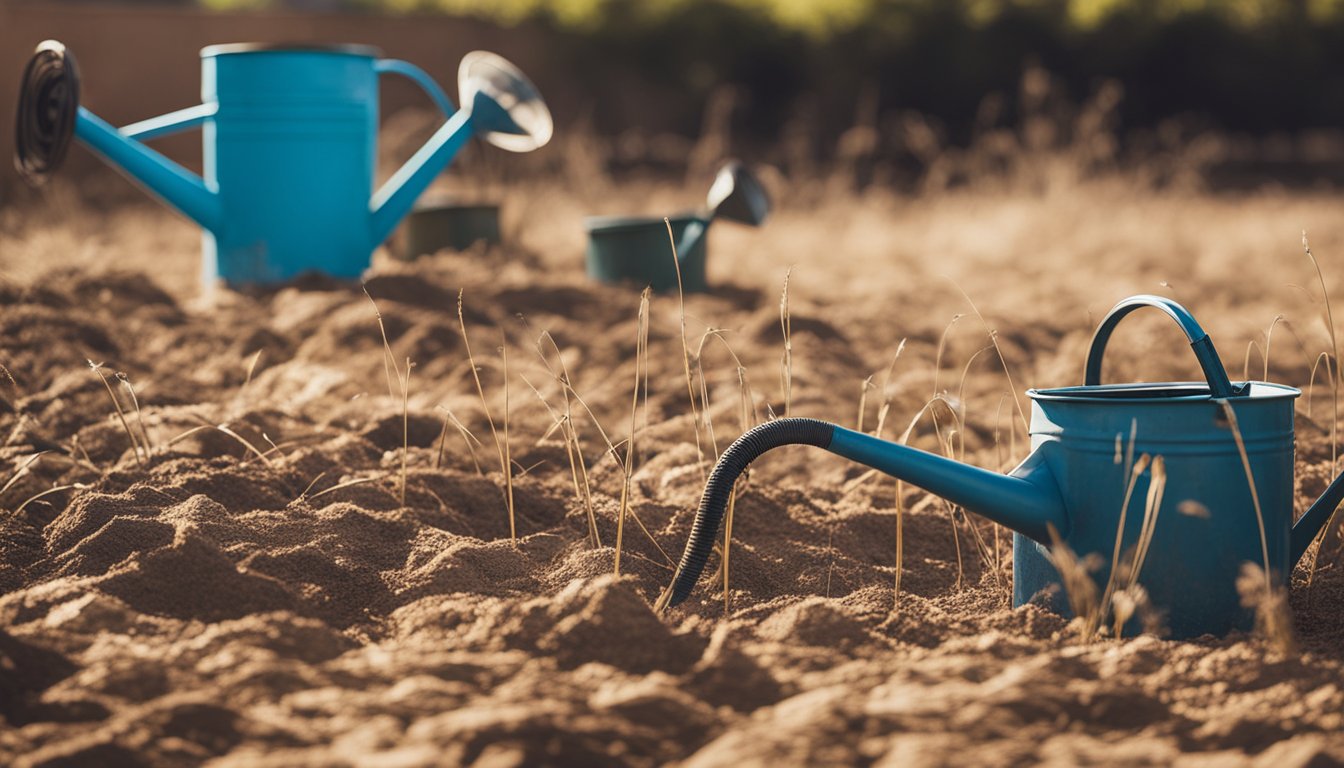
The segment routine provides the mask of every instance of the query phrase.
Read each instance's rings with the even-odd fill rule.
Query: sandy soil
[[[694,190],[531,187],[510,198],[508,248],[376,265],[367,279],[398,362],[410,359],[404,504],[401,395],[391,396],[374,308],[358,288],[310,280],[263,295],[197,296],[195,231],[147,204],[96,212],[56,189],[42,209],[0,211],[0,360],[14,377],[0,387],[5,480],[43,450],[0,499],[0,764],[16,765],[476,765],[1111,764],[1317,766],[1344,764],[1344,561],[1332,536],[1310,592],[1299,569],[1291,596],[1298,655],[1252,635],[1174,642],[1151,636],[1084,643],[1064,620],[1033,607],[1009,608],[1007,534],[906,487],[901,592],[895,593],[895,483],[805,448],[779,451],[758,464],[736,509],[727,605],[720,577],[663,617],[651,610],[685,541],[703,478],[683,368],[677,298],[655,296],[649,308],[648,401],[636,416],[631,512],[622,535],[621,576],[612,575],[623,470],[604,448],[602,430],[624,455],[636,361],[639,291],[589,284],[581,270],[581,213],[652,212],[697,197]],[[1307,387],[1315,355],[1329,347],[1314,272],[1299,243],[1305,227],[1335,296],[1344,291],[1344,200],[1332,195],[1139,193],[1120,183],[1012,193],[998,191],[858,199],[834,189],[794,190],[766,230],[716,229],[710,250],[715,294],[686,298],[687,332],[693,353],[707,328],[725,329],[701,354],[713,434],[700,430],[700,453],[719,451],[743,429],[741,370],[752,394],[748,422],[789,411],[853,425],[862,411],[865,428],[901,432],[935,391],[947,390],[965,407],[965,458],[986,467],[1010,467],[1026,450],[1011,392],[1078,382],[1092,325],[1115,300],[1134,291],[1167,292],[1194,307],[1235,369],[1259,370],[1271,322],[1269,379]],[[1115,339],[1108,376],[1191,378],[1197,370],[1171,327],[1140,316]],[[1329,398],[1320,384],[1299,410],[1299,504],[1312,499],[1330,475]],[[597,548],[554,415],[566,401],[549,365],[562,361],[590,413],[572,405],[591,480]],[[499,428],[507,405],[517,545],[511,543],[504,481],[457,323],[458,290],[483,388]],[[128,376],[140,403],[124,427],[89,359]],[[784,396],[779,298],[790,265],[791,396]],[[1013,384],[986,345],[995,328]],[[914,444],[937,445],[928,419],[915,428]],[[474,446],[443,418],[449,410],[482,444]],[[137,459],[128,429],[151,446]]]

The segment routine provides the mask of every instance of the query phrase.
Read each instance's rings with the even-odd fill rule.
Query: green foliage
[[[333,5],[380,13],[443,13],[476,17],[505,25],[523,25],[547,31],[555,72],[583,85],[585,104],[600,131],[620,132],[633,125],[695,134],[709,93],[720,85],[732,84],[745,99],[734,125],[747,136],[777,138],[779,127],[802,112],[810,115],[815,136],[824,143],[852,125],[861,94],[877,96],[879,115],[909,109],[930,115],[953,142],[970,134],[983,99],[993,92],[1013,96],[1025,67],[1035,63],[1058,75],[1070,98],[1082,100],[1105,80],[1117,81],[1124,90],[1120,128],[1151,126],[1171,116],[1192,114],[1219,128],[1256,133],[1344,125],[1344,0],[325,0]],[[195,0],[215,7],[285,0]]]
[[[866,26],[877,20],[914,19],[938,10],[951,10],[970,24],[984,26],[1007,16],[1034,12],[1053,18],[1062,27],[1077,31],[1094,30],[1118,18],[1152,27],[1171,24],[1188,17],[1215,17],[1236,26],[1251,27],[1299,18],[1318,23],[1334,22],[1344,17],[1344,0],[711,0],[646,0],[632,5],[624,0],[336,0],[336,4],[395,12],[436,12],[485,18],[505,24],[515,24],[528,19],[546,19],[570,28],[593,29],[607,24],[613,15],[650,25],[694,7],[710,4],[729,6],[757,15],[775,26],[821,39]],[[284,0],[200,0],[211,7],[285,5]]]

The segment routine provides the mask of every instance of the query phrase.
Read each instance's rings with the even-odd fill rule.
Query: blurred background
[[[457,62],[466,51],[481,48],[500,52],[533,77],[556,115],[558,141],[535,156],[510,159],[534,173],[543,165],[571,176],[596,170],[608,175],[699,175],[729,153],[771,166],[795,182],[824,176],[856,189],[929,190],[1012,177],[1018,184],[1040,185],[1041,153],[1063,158],[1070,178],[1126,170],[1152,186],[1203,185],[1225,189],[1271,184],[1315,188],[1337,185],[1344,174],[1344,0],[168,0],[116,3],[0,0],[0,144],[10,153],[16,83],[34,44],[48,36],[63,40],[78,57],[84,80],[83,103],[117,125],[197,103],[199,95],[198,49],[210,43],[248,41],[362,42],[421,65],[452,91]],[[388,151],[415,147],[435,120],[413,85],[385,78],[383,113],[401,117],[383,132]],[[133,194],[85,151],[72,151],[64,179],[90,179],[89,196]],[[199,162],[199,138],[190,133],[155,144],[187,165]],[[0,205],[28,200],[8,161],[0,165]]]

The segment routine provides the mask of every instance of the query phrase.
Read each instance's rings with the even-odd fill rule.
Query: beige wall
[[[390,57],[406,59],[426,69],[454,97],[457,64],[464,53],[476,49],[492,50],[511,59],[533,78],[553,109],[558,126],[568,124],[582,104],[583,93],[555,67],[554,42],[534,27],[498,28],[481,22],[433,16],[387,18],[346,14],[250,13],[210,13],[201,10],[93,4],[0,1],[0,204],[23,197],[12,166],[14,109],[21,72],[35,44],[48,37],[62,40],[75,55],[82,73],[82,104],[117,126],[199,102],[199,49],[208,44],[227,42],[357,42],[378,46]],[[384,114],[412,104],[428,103],[418,89],[399,78],[386,78],[383,93]],[[199,137],[194,133],[157,140],[155,147],[189,166],[199,168]],[[98,165],[87,151],[73,149],[61,174],[75,179]]]

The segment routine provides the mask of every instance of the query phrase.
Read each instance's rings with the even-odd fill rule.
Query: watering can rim
[[[419,201],[412,209],[411,213],[461,211],[498,210],[502,207],[500,202],[485,202],[473,203],[450,200],[434,199],[426,201]]]
[[[662,226],[664,217],[656,216],[597,215],[585,217],[584,222],[585,229],[589,232],[602,232],[617,231],[625,229],[636,229],[654,225]],[[708,223],[709,218],[702,213],[693,211],[686,211],[670,215],[666,217],[671,223],[696,222]]]
[[[1109,405],[1208,402],[1220,399],[1213,397],[1209,383],[1190,381],[1186,382],[1146,382],[1072,386],[1042,389],[1028,389],[1026,393],[1034,401],[1103,403]],[[1255,400],[1295,399],[1301,395],[1301,389],[1272,382],[1248,381],[1236,385],[1238,394],[1234,399],[1238,401]],[[1181,394],[1169,394],[1173,390],[1189,392]],[[1153,394],[1144,396],[1145,391]]]
[[[374,46],[362,44],[339,43],[335,44],[294,41],[293,42],[249,43],[230,43],[209,45],[200,50],[201,59],[224,55],[259,53],[323,53],[371,58],[381,58],[385,55],[382,50]]]

